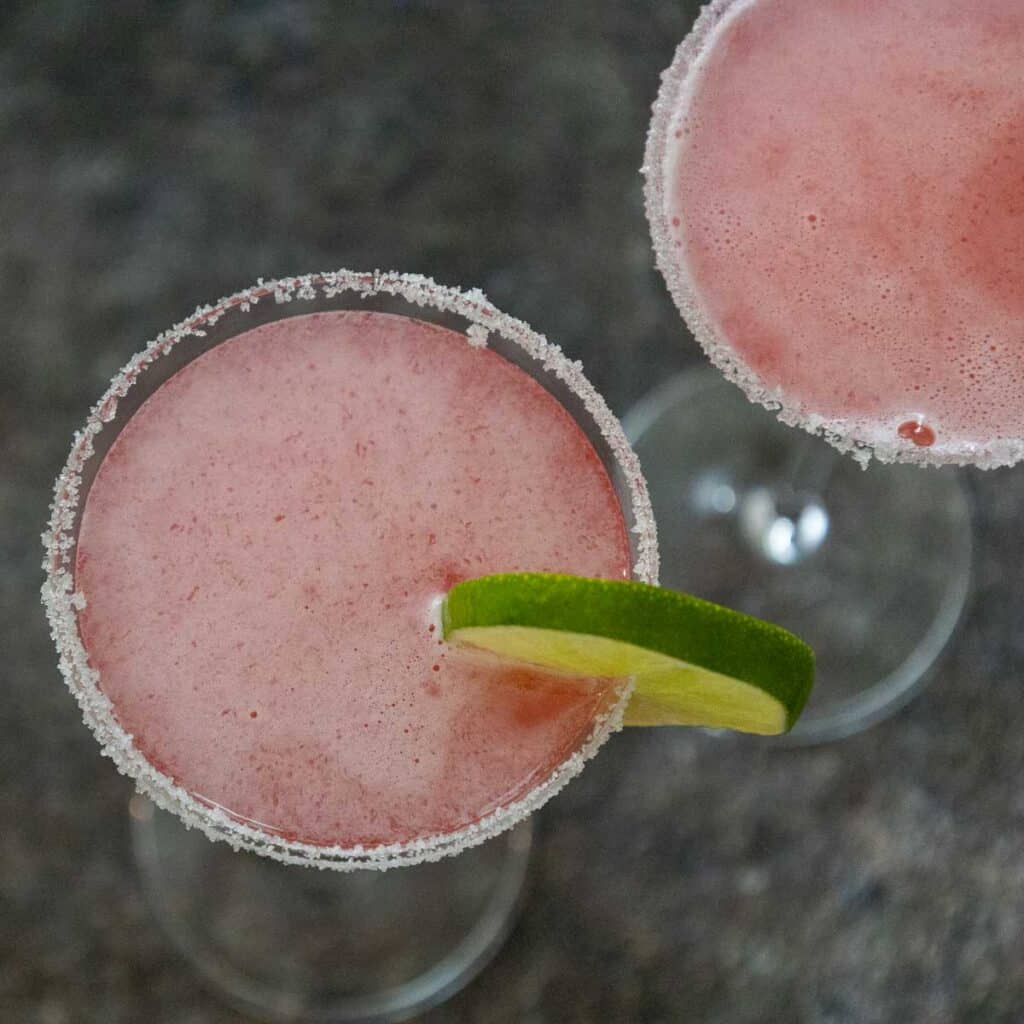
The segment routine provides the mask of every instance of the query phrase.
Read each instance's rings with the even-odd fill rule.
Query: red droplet
[[[910,420],[901,424],[898,428],[898,433],[901,438],[912,441],[916,445],[922,447],[931,446],[935,441],[935,433],[932,428],[916,420]]]

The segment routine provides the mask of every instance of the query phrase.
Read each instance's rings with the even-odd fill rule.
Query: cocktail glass
[[[934,453],[907,440],[879,449],[783,408],[782,423],[754,401],[778,410],[779,397],[720,339],[680,265],[668,200],[666,153],[673,144],[673,119],[685,99],[690,77],[714,31],[745,0],[719,0],[707,6],[664,74],[653,112],[644,161],[646,207],[658,266],[681,313],[723,376],[705,368],[670,379],[639,403],[623,421],[644,465],[661,534],[664,583],[777,622],[798,633],[815,649],[818,661],[817,681],[807,709],[785,743],[814,743],[852,734],[892,714],[917,693],[960,620],[969,592],[972,539],[969,495],[953,466],[923,472],[870,459],[937,463]],[[726,378],[741,384],[750,402]]]
[[[93,410],[57,482],[46,546],[44,598],[66,681],[80,703],[86,721],[118,768],[135,780],[139,793],[130,803],[135,852],[144,887],[158,917],[172,939],[221,995],[250,1013],[272,1020],[349,1021],[401,1020],[438,1003],[466,984],[495,953],[510,926],[525,877],[531,834],[527,816],[560,789],[620,724],[630,687],[617,687],[582,742],[528,790],[474,823],[451,832],[375,848],[318,846],[270,832],[182,788],[145,758],[122,727],[90,664],[79,633],[77,616],[85,602],[74,585],[75,547],[86,497],[105,452],[143,401],[178,370],[216,345],[260,325],[296,315],[331,310],[368,310],[410,315],[467,333],[471,344],[485,344],[533,376],[575,418],[605,465],[617,494],[627,529],[635,579],[656,582],[657,546],[644,480],[621,427],[575,363],[526,325],[497,311],[481,292],[461,292],[409,274],[336,272],[262,283],[198,312],[159,338],[128,363]]]

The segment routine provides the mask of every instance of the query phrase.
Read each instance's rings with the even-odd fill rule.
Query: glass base
[[[854,733],[893,713],[910,699],[952,634],[964,607],[969,589],[972,539],[969,501],[957,471],[871,464],[866,470],[819,439],[780,423],[771,412],[748,402],[740,391],[711,369],[702,368],[671,379],[644,400],[623,421],[648,480],[659,535],[662,583],[781,624],[806,640],[817,652],[817,682],[803,717],[782,742],[815,743]]]
[[[530,821],[455,858],[387,871],[358,870],[347,873],[284,865],[212,842],[138,795],[130,801],[134,850],[145,891],[161,923],[180,951],[192,962],[217,994],[247,1014],[271,1022],[330,1022],[340,1024],[403,1021],[441,1002],[466,985],[494,956],[514,920],[531,848]]]

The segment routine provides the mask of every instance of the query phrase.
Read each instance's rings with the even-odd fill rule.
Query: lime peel
[[[688,724],[730,728],[753,733],[774,734],[790,730],[807,700],[813,680],[813,651],[796,637],[777,626],[691,596],[637,582],[593,579],[555,574],[519,573],[483,577],[453,585],[442,606],[442,632],[447,642],[489,651],[499,656],[572,675],[635,679],[635,691],[624,716],[626,725]]]

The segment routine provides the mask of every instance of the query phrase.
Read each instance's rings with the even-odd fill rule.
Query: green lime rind
[[[683,724],[719,726],[768,735],[790,730],[809,697],[814,675],[814,654],[806,644],[780,627],[689,595],[633,581],[616,581],[555,574],[517,573],[486,576],[453,585],[441,609],[444,639],[556,670],[582,675],[633,676],[636,686],[625,716],[626,725]]]

